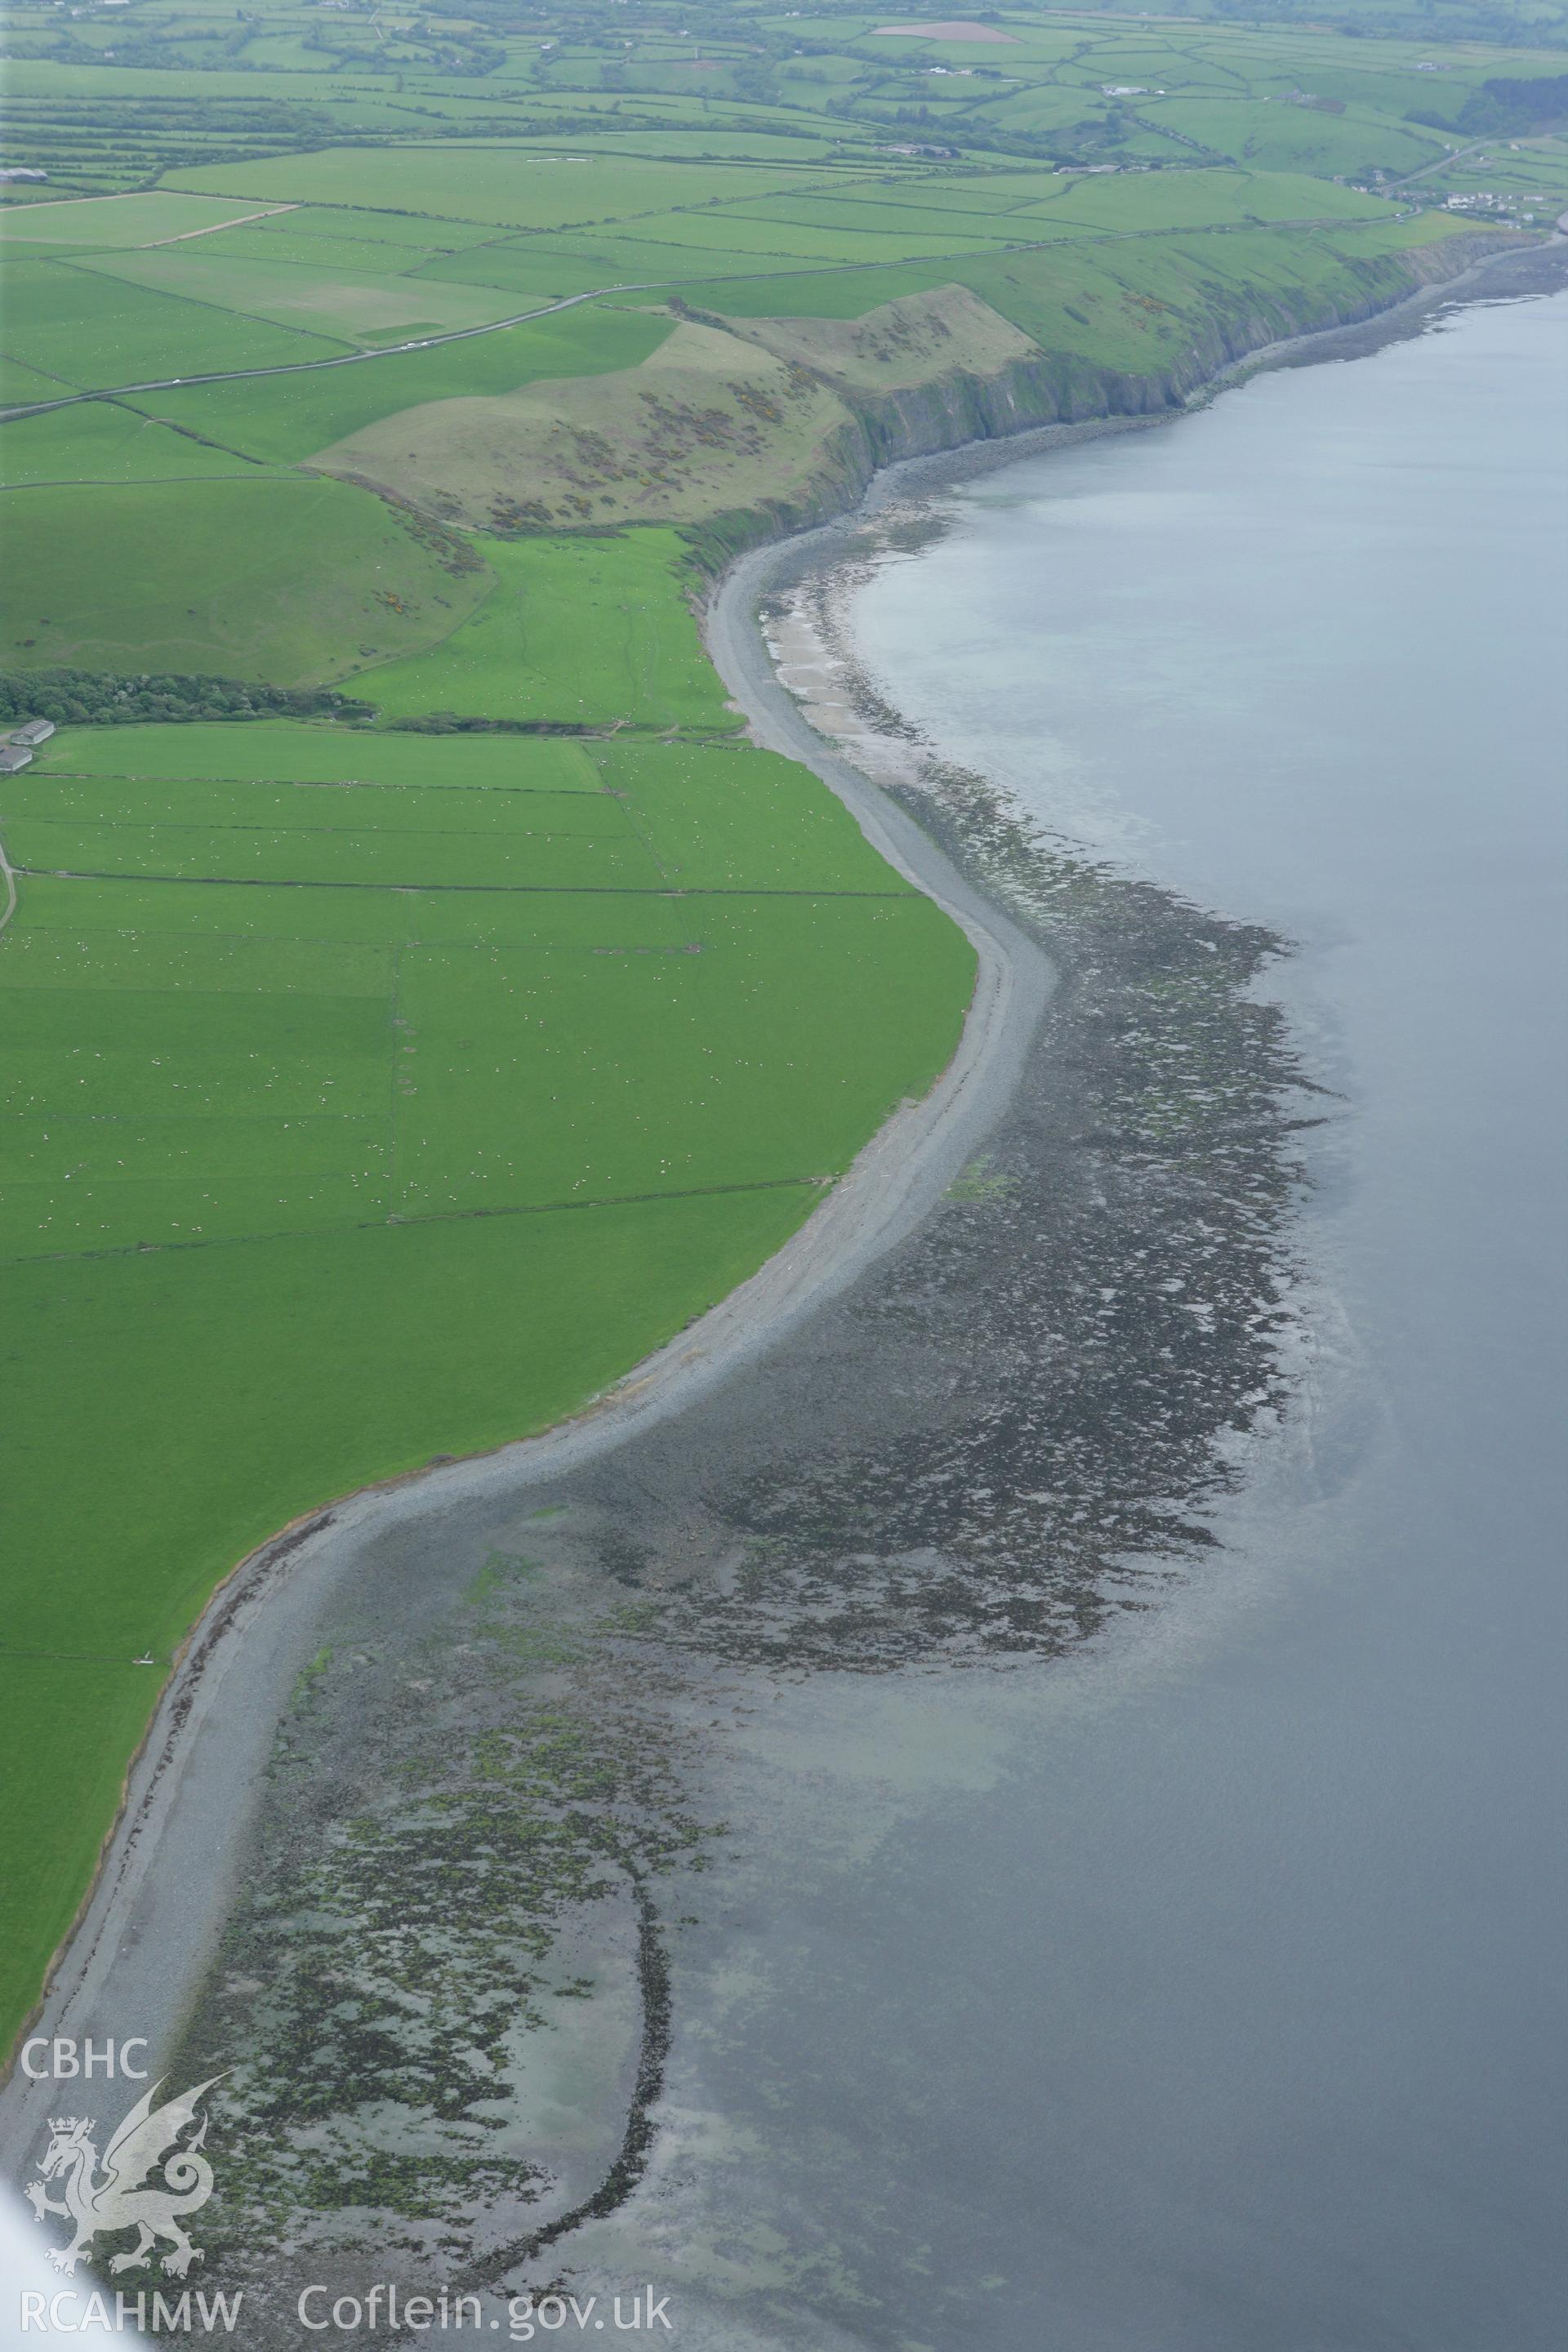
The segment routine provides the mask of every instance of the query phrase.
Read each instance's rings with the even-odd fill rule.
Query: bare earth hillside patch
[[[1036,343],[966,288],[952,285],[900,298],[855,319],[782,318],[725,320],[731,332],[848,387],[876,390],[906,389],[959,373],[980,377],[996,374],[1015,360],[1039,356]]]
[[[683,320],[648,361],[619,373],[533,384],[513,394],[433,402],[399,413],[322,450],[310,462],[316,470],[390,485],[448,520],[505,530],[632,521],[693,521],[798,489],[823,465],[831,441],[848,420],[829,387],[798,363],[710,326]]]

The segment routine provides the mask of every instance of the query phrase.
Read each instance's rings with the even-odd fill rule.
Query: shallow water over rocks
[[[920,1231],[722,1392],[567,1479],[387,1533],[330,1604],[274,1755],[242,1898],[179,2063],[233,2072],[221,2103],[227,2194],[208,2232],[210,2278],[249,2283],[256,2344],[293,2344],[300,2281],[461,2287],[611,2293],[655,2279],[689,2346],[1235,2348],[1546,2347],[1558,2250],[1550,2211],[1564,2025],[1553,1963],[1568,1904],[1546,1808],[1562,1785],[1544,1393],[1564,1307],[1549,1277],[1561,1125],[1547,1044],[1554,940],[1542,879],[1562,845],[1552,660],[1565,604],[1544,501],[1561,494],[1563,299],[1464,311],[1355,365],[1266,377],[1193,420],[1024,462],[937,509],[892,504],[774,607],[900,796],[1051,948],[1064,975],[1016,1100],[985,1150]]]

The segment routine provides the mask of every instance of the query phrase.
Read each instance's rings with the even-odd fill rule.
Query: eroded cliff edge
[[[889,465],[1050,425],[1173,415],[1240,362],[1300,336],[1365,322],[1536,237],[1502,230],[1451,235],[1384,251],[1345,250],[1349,239],[1237,231],[1161,251],[1157,293],[1142,285],[1152,261],[1131,268],[1125,240],[1110,241],[1093,290],[1057,283],[1048,250],[1030,248],[995,256],[981,291],[954,278],[854,312],[852,285],[831,296],[850,316],[788,315],[788,285],[777,285],[778,311],[756,315],[690,304],[676,294],[654,305],[669,322],[663,341],[640,365],[611,374],[531,383],[510,394],[423,403],[318,452],[316,468],[384,488],[444,522],[504,536],[656,523],[683,528],[715,566],[742,548],[852,509],[875,473]]]

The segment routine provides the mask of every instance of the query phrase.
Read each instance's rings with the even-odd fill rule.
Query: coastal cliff
[[[813,369],[849,411],[804,498],[765,500],[757,509],[718,516],[700,536],[704,551],[721,550],[725,558],[777,533],[813,527],[853,508],[876,471],[894,464],[1055,425],[1073,425],[1116,417],[1152,417],[1179,411],[1230,369],[1264,350],[1299,336],[1365,323],[1394,309],[1423,289],[1453,281],[1497,255],[1541,241],[1515,233],[1482,230],[1348,263],[1330,285],[1252,286],[1237,293],[1211,281],[1209,309],[1190,320],[1191,344],[1162,368],[1142,372],[1101,366],[1076,353],[1031,348],[1011,354],[991,371],[961,362],[922,380],[879,387],[851,380],[847,370],[824,358]],[[710,323],[753,335],[758,323],[713,318]]]
[[[685,530],[706,563],[773,535],[819,523],[854,506],[875,471],[890,464],[1050,425],[1171,414],[1249,354],[1300,334],[1365,321],[1490,255],[1535,239],[1502,232],[1446,234],[1390,250],[1258,228],[1185,241],[1110,239],[1065,283],[1058,256],[1047,247],[1011,248],[980,265],[956,260],[952,278],[846,317],[788,314],[781,307],[801,293],[779,285],[777,314],[696,308],[676,294],[653,306],[662,336],[640,364],[601,375],[531,383],[511,393],[427,402],[396,413],[315,454],[312,468],[389,492],[438,521],[507,537],[659,523]]]

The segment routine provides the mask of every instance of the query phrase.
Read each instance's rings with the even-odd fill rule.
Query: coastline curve
[[[966,929],[980,958],[976,988],[957,1054],[929,1095],[893,1115],[786,1247],[702,1318],[581,1412],[542,1434],[367,1488],[305,1516],[245,1558],[215,1592],[184,1644],[147,1737],[128,1773],[121,1808],[77,1920],[55,1958],[44,1998],[21,2032],[102,2033],[111,1969],[116,2010],[159,2042],[173,2034],[210,1955],[234,1885],[237,1840],[276,1722],[303,1658],[316,1606],[372,1541],[395,1523],[437,1518],[460,1503],[519,1493],[605,1454],[696,1402],[835,1296],[920,1223],[1003,1115],[1055,981],[1047,957],[962,877],[916,823],[816,734],[777,677],[753,616],[766,589],[854,518],[752,549],[726,570],[706,614],[710,656],[760,740],[805,761],[847,804],[880,851]],[[1039,427],[880,469],[856,516],[885,496],[896,477],[985,468],[1070,439],[1171,420],[1129,416]],[[0,2138],[18,2165],[50,2091],[16,2072],[0,2097]],[[1400,331],[1390,314],[1355,327],[1334,327],[1232,364],[1219,382],[1355,334]],[[1419,289],[1401,311],[1455,299],[1457,282]]]
[[[1056,979],[1046,955],[964,879],[921,829],[816,736],[779,688],[783,710],[762,690],[773,669],[753,614],[769,572],[799,545],[776,541],[737,560],[718,587],[708,614],[710,650],[731,692],[746,706],[756,737],[806,762],[849,808],[877,849],[964,929],[977,953],[977,978],[956,1053],[928,1095],[895,1110],[786,1245],[708,1313],[577,1412],[546,1432],[455,1463],[434,1465],[311,1509],[243,1559],[215,1591],[183,1644],[150,1727],[126,1774],[121,1802],[82,1906],[52,1960],[44,1993],[12,2045],[0,2101],[0,2143],[10,2172],[18,2174],[50,2095],[16,2064],[24,2043],[39,2033],[100,2036],[114,2029],[109,2001],[158,2048],[175,2033],[213,1949],[234,1890],[238,1840],[279,1717],[309,1650],[309,1628],[323,1597],[390,1526],[529,1489],[613,1450],[697,1402],[840,1292],[917,1224],[955,1179],[1005,1109]]]

